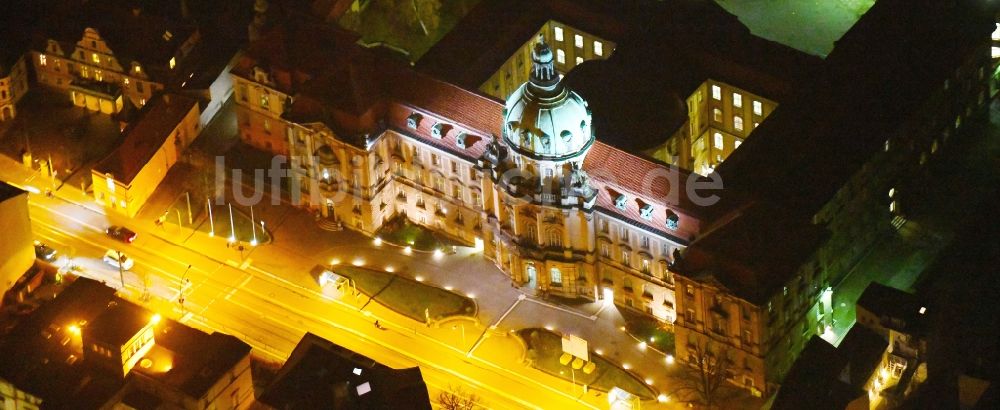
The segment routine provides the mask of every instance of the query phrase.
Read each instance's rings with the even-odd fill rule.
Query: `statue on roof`
[[[571,162],[571,172],[569,176],[569,187],[576,192],[582,193],[584,197],[588,197],[593,192],[593,188],[590,184],[589,175],[582,168],[581,163],[577,162]]]
[[[490,139],[482,156],[484,160],[490,164],[490,167],[494,168],[502,163],[506,159],[507,155],[506,147],[502,146],[495,134],[491,134]]]

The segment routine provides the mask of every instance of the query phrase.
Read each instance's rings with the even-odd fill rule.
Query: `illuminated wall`
[[[525,41],[514,54],[509,57],[490,78],[479,87],[480,91],[500,99],[504,100],[519,87],[528,80],[532,62],[531,51],[539,35],[544,35],[546,42],[551,45],[557,71],[564,74],[580,63],[594,59],[604,59],[609,58],[616,46],[614,43],[564,24],[550,20],[543,25],[533,36]]]
[[[4,198],[0,202],[0,226],[4,227],[3,240],[0,240],[0,280],[1,292],[5,293],[16,283],[19,278],[31,268],[35,260],[31,227],[28,205],[28,193],[0,181],[0,194]],[[0,306],[4,302],[0,300]]]
[[[0,66],[0,122],[13,119],[16,114],[16,103],[27,93],[28,89],[27,78],[28,76],[25,63],[25,57],[20,57],[12,66],[8,67]]]

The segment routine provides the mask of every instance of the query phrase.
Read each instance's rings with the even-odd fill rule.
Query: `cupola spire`
[[[559,83],[559,77],[554,64],[552,50],[546,42],[543,35],[539,34],[538,39],[532,51],[532,68],[529,83],[542,94],[558,93],[557,87]]]

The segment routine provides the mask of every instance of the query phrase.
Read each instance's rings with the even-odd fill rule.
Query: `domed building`
[[[588,283],[592,283],[595,242],[593,238],[593,210],[596,194],[583,167],[585,157],[595,141],[592,126],[592,116],[586,102],[562,83],[554,66],[552,50],[541,35],[532,51],[532,65],[530,78],[508,98],[503,112],[502,141],[494,138],[476,165],[488,176],[487,186],[502,205],[496,209],[497,244],[498,260],[517,282],[531,287],[569,296],[595,295]]]

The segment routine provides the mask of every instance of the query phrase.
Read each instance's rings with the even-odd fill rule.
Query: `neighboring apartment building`
[[[77,278],[54,299],[40,306],[32,315],[25,318],[0,342],[0,403],[19,409],[66,409],[89,408],[142,409],[148,408],[235,409],[245,408],[254,400],[250,368],[250,346],[231,336],[217,333],[207,334],[156,314],[115,295],[115,290],[91,279]]]
[[[124,129],[122,144],[91,169],[91,187],[96,201],[108,208],[132,217],[136,215],[186,149],[198,134],[200,128],[198,102],[192,98],[175,94],[156,94],[140,111],[137,118]]]
[[[0,241],[0,286],[0,306],[4,306],[8,298],[8,291],[17,286],[20,280],[32,267],[35,261],[35,255],[33,247],[33,238],[29,214],[28,197],[28,192],[10,185],[5,182],[0,182],[0,226],[4,226],[4,240]]]
[[[975,97],[980,83],[970,80],[950,88],[953,99],[940,99],[927,87],[955,74],[967,79],[965,68],[981,61],[978,29],[958,7],[924,4],[942,18],[918,32],[891,23],[903,6],[891,0],[879,2],[837,46],[818,77],[792,67],[816,62],[750,36],[710,5],[662,5],[654,7],[695,7],[734,43],[716,42],[722,51],[693,48],[701,19],[686,19],[657,25],[662,42],[617,42],[613,57],[579,66],[560,80],[557,54],[546,35],[532,45],[529,79],[503,102],[474,92],[497,70],[511,55],[490,48],[463,58],[456,48],[494,39],[482,37],[514,21],[516,35],[499,48],[516,51],[551,21],[569,21],[558,14],[571,5],[561,0],[517,3],[540,14],[532,18],[500,13],[513,7],[505,2],[484,1],[423,59],[415,71],[375,51],[357,48],[354,35],[309,24],[280,24],[252,45],[233,70],[241,138],[245,143],[288,157],[293,197],[321,218],[372,235],[389,219],[402,216],[468,244],[483,244],[485,256],[527,291],[605,300],[652,315],[675,329],[679,359],[689,358],[688,345],[722,344],[733,354],[730,381],[760,395],[772,394],[812,335],[832,335],[832,292],[849,266],[830,259],[856,256],[829,252],[852,233],[878,228],[844,215],[884,208],[879,195],[855,196],[858,205],[838,206],[840,188],[864,181],[853,175],[874,172],[865,162],[878,160],[882,137],[926,129],[930,109],[945,101],[964,108],[960,120],[980,109]],[[721,203],[712,207],[697,204],[685,185],[717,167],[726,184]],[[677,140],[694,172],[635,154],[664,144],[676,130],[689,133]],[[661,123],[629,115],[656,94],[666,94],[680,115]],[[905,59],[940,52],[955,57],[926,65],[928,72],[909,73]],[[902,50],[905,57],[871,68],[866,50]],[[634,119],[651,138],[640,148],[626,123]],[[909,40],[935,38],[930,27],[942,28],[952,42]],[[765,138],[746,138],[759,124]],[[623,69],[626,75],[611,76],[610,69]],[[864,77],[864,84],[842,79]],[[776,61],[759,61],[773,52]],[[842,142],[857,134],[857,144]]]
[[[260,394],[259,407],[266,409],[398,409],[431,410],[431,399],[419,368],[393,369],[369,358],[310,333],[306,333],[276,375],[274,379]]]
[[[187,59],[200,39],[199,31],[193,26],[145,11],[139,6],[123,0],[96,0],[81,2],[61,2],[46,18],[29,54],[39,83],[66,92],[77,106],[110,114],[119,112],[126,102],[141,108],[156,93],[169,84],[180,83],[188,78],[185,74],[192,63]]]
[[[14,119],[17,112],[16,105],[20,99],[28,92],[28,85],[27,81],[28,75],[26,68],[24,55],[6,55],[5,51],[0,51],[0,122]]]

